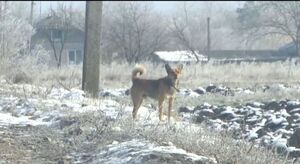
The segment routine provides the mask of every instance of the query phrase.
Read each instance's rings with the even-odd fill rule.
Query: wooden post
[[[41,19],[41,0],[39,4],[40,5],[39,8],[39,19]]]
[[[34,5],[34,1],[31,1],[30,15],[30,24],[33,25],[33,11]]]
[[[100,40],[101,28],[102,6],[102,1],[87,1],[86,4],[85,30],[85,40],[84,49],[83,68],[82,85],[82,89],[88,93],[93,97],[97,97],[98,95],[99,83],[100,51]]]
[[[210,17],[207,17],[207,52],[208,62],[210,59]]]
[[[34,1],[31,1],[30,16],[29,20],[30,18],[30,23],[33,27],[33,17],[34,5]],[[28,52],[31,53],[31,46],[32,40],[32,36],[30,36],[28,46]]]

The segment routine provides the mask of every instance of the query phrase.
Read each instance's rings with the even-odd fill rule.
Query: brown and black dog
[[[177,89],[178,83],[178,78],[181,73],[183,66],[182,64],[177,66],[177,68],[173,69],[167,64],[165,64],[165,68],[167,72],[168,75],[162,78],[156,80],[150,79],[142,79],[136,76],[139,72],[141,76],[145,71],[145,69],[143,65],[136,65],[132,72],[132,82],[133,84],[130,90],[131,97],[133,102],[133,109],[132,116],[133,114],[133,119],[136,120],[137,113],[142,103],[144,98],[149,97],[158,100],[159,110],[159,120],[162,121],[162,115],[163,103],[166,98],[170,99],[169,100],[168,117],[168,121],[170,121],[171,110],[175,96],[176,91],[180,91]]]

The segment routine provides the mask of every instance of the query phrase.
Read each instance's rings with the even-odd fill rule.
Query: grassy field
[[[102,146],[115,140],[124,141],[135,138],[145,138],[153,142],[160,144],[171,142],[175,145],[188,151],[213,158],[219,163],[286,163],[285,157],[267,150],[257,148],[246,142],[237,142],[232,138],[230,133],[222,134],[211,131],[204,127],[200,130],[195,131],[188,128],[179,128],[175,126],[159,125],[155,125],[147,127],[133,124],[130,117],[124,117],[117,121],[106,121],[105,117],[95,113],[83,114],[70,115],[70,119],[80,120],[80,122],[62,130],[50,128],[26,128],[11,127],[10,129],[2,128],[4,139],[8,141],[0,142],[1,146],[0,152],[10,151],[15,156],[5,157],[6,161],[15,162],[30,162],[37,163],[43,159],[46,163],[61,160],[70,155],[70,152],[91,152],[97,149],[97,146]],[[276,84],[280,83],[292,86],[296,86],[300,85],[300,75],[299,66],[289,62],[278,62],[274,63],[253,63],[217,65],[210,63],[203,65],[188,65],[184,67],[183,74],[180,80],[180,88],[189,88],[193,89],[199,86],[205,87],[211,83],[216,84],[222,84],[231,87],[256,88],[266,85]],[[23,90],[10,84],[31,84],[48,88],[59,87],[67,89],[76,88],[80,88],[81,84],[81,67],[64,67],[60,69],[42,67],[37,69],[37,67],[32,67],[27,64],[16,67],[2,67],[0,71],[1,79],[5,79],[8,85],[1,88],[3,92],[9,95],[13,94],[18,97],[24,97],[29,98],[35,96],[42,98],[47,97],[47,91],[41,92],[34,90]],[[173,107],[177,109],[181,106],[192,106],[207,102],[211,104],[225,104],[229,105],[257,101],[268,101],[272,99],[284,99],[286,98],[295,99],[300,97],[300,93],[292,91],[286,91],[278,90],[274,89],[267,92],[257,92],[252,95],[236,96],[204,95],[199,98],[177,98]],[[112,63],[100,65],[100,88],[127,88],[131,86],[131,72],[134,65]],[[141,77],[154,79],[166,75],[163,64],[156,66],[149,63],[142,63],[146,65],[147,73]],[[76,129],[88,129],[91,127],[99,129],[96,134],[88,131],[84,131],[80,134],[75,135],[72,133]],[[128,96],[121,98],[114,98],[123,106],[129,105],[131,102]],[[20,135],[13,135],[19,132],[33,137],[20,139]],[[84,144],[87,137],[91,140],[92,145]],[[152,103],[156,105],[157,102],[148,99],[144,104]],[[103,98],[96,99],[96,104],[101,102]],[[68,139],[71,139],[73,143],[67,144]],[[122,131],[113,131],[118,127]],[[52,133],[50,137],[45,135]],[[53,151],[46,153],[48,149]]]
[[[191,88],[199,86],[205,86],[211,83],[218,84],[223,84],[229,86],[235,86],[244,87],[263,84],[283,83],[286,84],[300,84],[300,76],[299,65],[295,65],[294,62],[255,63],[243,63],[239,65],[234,63],[230,64],[221,65],[217,64],[213,64],[213,60],[212,62],[205,64],[192,65],[188,65],[184,66],[183,73],[180,82],[181,86],[184,87]],[[100,65],[101,70],[100,71],[101,79],[100,81],[102,86],[107,87],[120,87],[128,85],[130,83],[131,71],[133,69],[134,65],[111,63],[113,64],[107,65]],[[157,66],[149,63],[143,63],[147,70],[146,74],[142,77],[149,78],[158,78],[167,74],[162,64]]]
[[[211,83],[216,84],[222,84],[231,87],[251,87],[266,84],[282,83],[292,85],[300,85],[300,73],[299,65],[296,65],[294,61],[266,63],[250,63],[234,64],[236,63],[222,65],[218,64],[214,64],[214,60],[206,64],[188,65],[184,66],[182,77],[180,79],[180,83],[181,87],[190,88],[194,88],[200,86],[206,86]],[[82,66],[69,66],[58,69],[54,67],[49,69],[46,65],[35,66],[30,62],[25,63],[13,64],[1,63],[0,75],[4,76],[4,78],[13,83],[23,82],[28,83],[32,83],[38,85],[45,85],[49,86],[54,85],[60,85],[61,82],[66,87],[80,87],[82,72]],[[131,85],[131,72],[135,65],[131,65],[124,63],[112,63],[110,64],[100,64],[100,87],[110,87],[112,88],[127,87]],[[154,79],[167,75],[163,64],[155,65],[148,62],[144,62],[146,69],[146,73],[141,77]]]

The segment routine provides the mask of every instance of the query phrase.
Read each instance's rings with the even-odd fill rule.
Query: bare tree
[[[31,1],[30,15],[30,18],[29,18],[31,26],[33,23],[33,19],[34,5],[35,5],[34,2],[35,1]]]
[[[239,35],[236,35],[235,29],[233,25],[237,23],[236,16],[236,11],[232,8],[225,7],[226,2],[183,2],[174,12],[171,24],[172,26],[171,30],[173,33],[173,37],[177,42],[178,47],[174,48],[186,49],[192,51],[199,51],[205,53],[208,51],[207,47],[208,43],[207,36],[208,29],[207,22],[207,17],[211,18],[210,19],[210,46],[212,50],[225,49],[234,49],[240,46]]]
[[[10,60],[15,57],[27,48],[27,44],[30,38],[33,33],[33,29],[31,25],[25,20],[21,18],[16,17],[7,1],[3,2],[4,1],[0,2],[0,36],[1,34],[0,43],[0,49],[1,47],[0,55],[1,61]]]
[[[198,56],[196,51],[205,52],[207,51],[207,41],[205,37],[202,37],[207,33],[206,26],[206,18],[198,16],[196,12],[192,9],[191,5],[186,3],[187,2],[183,2],[183,6],[181,10],[181,14],[173,16],[173,28],[170,29],[173,33],[173,37],[177,39],[179,43],[179,44],[183,46],[183,48],[187,49],[193,53],[197,61],[197,63],[200,61]],[[207,9],[211,10],[211,5],[212,6],[210,2],[209,4],[210,8]]]
[[[42,31],[46,36],[51,46],[56,63],[57,67],[59,68],[61,67],[62,53],[64,49],[65,43],[68,37],[69,30],[72,23],[70,17],[70,13],[66,7],[62,4],[61,3],[58,7],[57,11],[51,10],[51,15],[52,15],[49,19],[44,25],[43,23]]]
[[[299,40],[300,38],[300,2],[296,1],[283,2],[277,1],[271,1],[269,2],[251,2],[245,3],[243,8],[237,10],[238,14],[239,14],[240,28],[239,30],[243,33],[245,33],[245,37],[248,42],[254,42],[260,39],[265,37],[277,35],[285,37],[289,37],[296,46],[296,51],[298,56],[300,56],[299,48],[300,44]]]
[[[108,26],[103,26],[110,32],[104,33],[104,37],[112,44],[114,49],[118,52],[120,56],[126,59],[128,63],[137,62],[147,59],[148,56],[166,43],[164,39],[164,35],[166,31],[166,28],[162,28],[161,24],[162,22],[159,16],[154,14],[151,10],[151,5],[148,3],[142,2],[120,2],[112,5],[116,5],[112,9],[113,12],[109,15],[105,14],[106,20],[109,19]]]
[[[183,4],[178,10],[178,14],[173,16],[173,24],[172,22],[173,27],[171,30],[173,33],[173,37],[179,42],[177,43],[183,47],[181,48],[187,49],[193,53],[196,59],[198,63],[199,62],[199,58],[196,52],[203,52],[207,54],[208,52],[208,41],[206,36],[207,36],[208,29],[207,22],[207,17],[211,17],[213,5],[212,2],[196,2],[198,3],[202,3],[201,5],[197,5],[185,2],[183,2]],[[204,6],[204,8],[199,8],[200,6]],[[201,14],[204,13],[206,14]]]

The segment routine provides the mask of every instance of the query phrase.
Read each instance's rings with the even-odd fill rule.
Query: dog
[[[155,80],[153,79],[142,79],[138,77],[138,72],[141,76],[146,70],[143,65],[137,64],[133,70],[132,73],[132,87],[130,88],[130,92],[133,104],[133,113],[132,111],[133,120],[136,120],[138,110],[140,107],[142,103],[144,98],[149,97],[153,99],[158,100],[159,112],[159,120],[162,121],[163,107],[163,103],[166,98],[168,98],[169,102],[168,115],[168,122],[170,122],[170,118],[172,106],[175,98],[176,91],[179,92],[179,89],[177,88],[179,83],[178,79],[181,74],[183,68],[182,64],[178,65],[177,68],[173,69],[168,65],[170,64],[165,64],[165,68],[167,73],[167,76]]]

